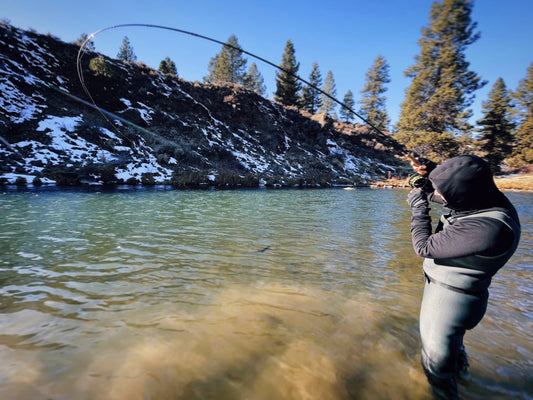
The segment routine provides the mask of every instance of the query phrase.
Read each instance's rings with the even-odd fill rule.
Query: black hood
[[[471,155],[463,155],[449,159],[437,167],[429,174],[429,178],[432,183],[434,188],[438,190],[446,200],[446,206],[451,209],[456,210],[471,210],[503,206],[506,204],[505,197],[495,185],[491,169],[485,161],[479,157]]]

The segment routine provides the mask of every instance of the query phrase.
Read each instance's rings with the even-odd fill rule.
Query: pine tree
[[[335,111],[336,102],[330,97],[335,98],[336,94],[336,86],[333,75],[331,70],[327,73],[322,90],[323,92],[330,96],[329,97],[321,93],[321,99],[322,105],[319,111],[327,114],[336,118]]]
[[[254,91],[260,95],[264,96],[266,92],[266,87],[264,83],[264,80],[255,63],[252,63],[248,70],[248,72],[245,77],[244,86]]]
[[[278,102],[286,106],[294,106],[299,107],[299,93],[301,89],[301,85],[297,77],[300,64],[296,62],[295,54],[295,50],[291,40],[287,40],[284,52],[280,66],[281,70],[276,72],[276,91],[274,94],[274,99]]]
[[[308,80],[311,85],[305,85],[302,90],[300,101],[302,108],[314,115],[322,105],[321,100],[320,91],[318,90],[322,84],[322,80],[320,71],[317,63],[315,62],[312,66],[312,70],[309,76]]]
[[[96,57],[91,59],[89,63],[89,69],[93,74],[95,76],[102,76],[106,78],[112,78],[114,75],[113,71],[110,65],[106,61],[104,57],[100,56],[101,57]]]
[[[134,53],[133,48],[131,45],[127,36],[125,36],[122,41],[122,45],[117,54],[117,58],[125,62],[134,62],[138,59]]]
[[[176,66],[174,62],[168,57],[165,57],[160,63],[158,70],[158,71],[163,73],[166,74],[172,74],[177,76],[178,75]]]
[[[510,165],[513,167],[522,167],[533,162],[533,132],[533,63],[531,63],[527,71],[527,76],[520,81],[516,91],[511,94],[516,104],[516,120],[518,127],[516,134],[516,144]]]
[[[510,120],[511,108],[511,100],[504,82],[502,78],[498,78],[489,94],[488,100],[483,103],[483,111],[484,117],[476,123],[482,127],[480,139],[482,143],[481,150],[485,152],[484,158],[490,166],[493,172],[497,173],[501,171],[501,164],[503,160],[511,154],[513,137],[512,131],[514,127]]]
[[[384,94],[387,90],[385,84],[390,82],[389,73],[389,66],[384,58],[378,54],[371,68],[367,71],[365,76],[366,80],[364,87],[361,91],[362,97],[359,103],[361,104],[360,115],[381,130],[387,130],[390,121],[386,109],[386,98]]]
[[[246,67],[247,61],[235,35],[231,35],[218,54],[210,60],[208,67],[209,75],[203,79],[208,82],[226,82],[244,84],[246,77]]]
[[[418,42],[421,48],[420,54],[415,57],[415,63],[405,71],[405,75],[412,79],[401,107],[400,119],[397,125],[397,140],[411,149],[437,160],[452,156],[457,150],[457,136],[468,134],[472,127],[467,123],[472,111],[467,109],[473,103],[474,91],[485,85],[476,73],[468,70],[469,64],[465,58],[465,49],[479,38],[479,33],[474,32],[477,24],[470,19],[474,0],[445,0],[441,2],[434,2],[431,8],[429,26],[422,29],[422,37]]]
[[[72,43],[81,47],[86,40],[87,42],[84,48],[85,49],[89,51],[95,51],[95,48],[94,41],[92,40],[87,41],[88,37],[89,37],[86,33],[82,33],[79,39]]]
[[[343,107],[342,106],[339,112],[340,116],[347,122],[351,122],[352,121],[354,117],[354,113],[352,111],[355,104],[353,96],[353,93],[349,90],[348,90],[344,97],[343,102],[344,105],[350,109]]]

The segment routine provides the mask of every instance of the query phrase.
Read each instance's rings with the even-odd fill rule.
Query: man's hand
[[[436,168],[437,164],[434,162],[428,159],[424,158],[419,158],[409,157],[411,165],[415,171],[421,175],[427,175]]]
[[[411,166],[412,166],[414,171],[419,174],[421,175],[425,175],[428,174],[427,167],[426,165],[422,164],[418,164],[417,162],[411,161]]]

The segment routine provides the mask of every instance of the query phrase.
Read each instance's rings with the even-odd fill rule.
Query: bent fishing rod
[[[84,91],[96,108],[99,109],[85,83],[83,75],[83,71],[81,61],[84,53],[85,47],[95,36],[105,31],[119,28],[132,27],[138,27],[153,28],[167,30],[195,37],[219,44],[245,54],[277,69],[297,79],[331,100],[338,104],[357,117],[373,129],[381,136],[387,139],[391,144],[393,148],[408,157],[413,156],[406,148],[395,140],[384,134],[377,126],[345,104],[326,92],[294,73],[286,69],[281,67],[266,59],[241,48],[204,35],[176,28],[159,25],[136,23],[122,24],[109,26],[101,29],[89,35],[81,45],[77,57],[77,70],[79,79]],[[103,114],[105,119],[110,122],[108,118]]]

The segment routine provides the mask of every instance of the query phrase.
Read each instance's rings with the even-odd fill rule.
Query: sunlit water
[[[100,192],[71,190],[11,191],[0,196],[0,399],[429,399],[429,392],[419,361],[418,311],[423,287],[420,260],[411,248],[406,190],[329,190],[179,191],[152,190]],[[509,264],[494,278],[488,312],[482,323],[465,337],[471,363],[471,381],[459,387],[464,399],[533,399],[533,327],[531,274],[533,234],[533,193],[508,193],[521,215],[523,234],[521,245]]]

